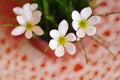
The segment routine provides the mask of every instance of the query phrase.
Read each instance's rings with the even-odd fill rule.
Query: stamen
[[[78,24],[79,27],[83,29],[87,28],[87,21],[85,20],[80,20]]]
[[[26,30],[32,30],[34,25],[30,22],[27,22],[25,25]]]
[[[65,37],[63,36],[58,37],[58,40],[57,40],[59,44],[59,45],[63,45],[66,44],[67,41]]]

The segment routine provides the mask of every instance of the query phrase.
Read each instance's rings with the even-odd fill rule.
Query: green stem
[[[103,14],[98,14],[98,16],[106,16],[114,14],[120,14],[120,11],[116,11],[118,12],[111,12]]]
[[[72,11],[72,2],[73,4],[72,0],[70,0],[69,3],[69,10]]]
[[[6,24],[3,26],[8,27],[15,27],[20,25],[17,24]]]
[[[110,43],[106,42],[106,40],[105,40],[98,35],[97,34],[95,36],[100,40],[102,40],[100,41],[108,44]]]
[[[85,58],[86,62],[87,65],[88,62],[87,53],[84,45],[82,40],[80,40],[81,45],[83,49],[83,54]]]
[[[44,50],[45,53],[48,49],[50,47],[48,46],[50,45],[47,45]]]

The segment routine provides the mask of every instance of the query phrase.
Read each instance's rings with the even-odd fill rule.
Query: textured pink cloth
[[[113,53],[117,55],[118,56],[114,57],[110,54],[109,54],[107,50],[94,41],[91,41],[91,43],[87,45],[88,44],[85,45],[88,54],[89,62],[87,65],[85,62],[85,58],[83,57],[81,52],[77,52],[75,56],[66,55],[62,58],[57,58],[53,57],[54,53],[49,52],[46,54],[41,52],[33,46],[31,45],[29,41],[25,39],[23,35],[18,37],[14,37],[10,35],[11,30],[15,27],[6,27],[5,24],[16,23],[17,23],[14,13],[12,12],[12,8],[18,6],[22,6],[24,0],[0,0],[0,80],[120,80],[120,14],[115,14],[103,17],[102,17],[101,21],[97,26],[97,34],[99,35],[109,43],[108,49],[109,48]],[[114,11],[120,11],[120,0],[98,0],[97,3],[101,5],[96,9],[93,11],[97,14],[102,13],[106,13]],[[41,47],[38,48],[42,48],[42,44]]]

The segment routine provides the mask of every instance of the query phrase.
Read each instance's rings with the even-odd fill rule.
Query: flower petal
[[[32,17],[31,22],[35,25],[39,23],[40,22],[42,13],[40,11],[36,10],[35,12],[34,10]]]
[[[32,13],[29,9],[25,9],[27,10],[24,10],[24,16],[27,21],[30,21],[32,18]]]
[[[31,38],[33,34],[32,35],[32,31],[27,31],[25,32],[25,36],[28,40],[29,39]]]
[[[64,47],[62,46],[58,46],[55,51],[55,55],[58,57],[62,57],[63,56],[65,51],[64,52]]]
[[[32,17],[32,12],[30,8],[30,4],[28,3],[27,3],[23,6],[24,12],[24,18],[28,21],[30,21]]]
[[[82,19],[86,19],[85,20],[89,18],[90,17],[92,13],[92,9],[89,7],[87,7],[81,10],[81,15]]]
[[[42,28],[38,26],[34,26],[33,31],[35,34],[39,35],[43,35],[44,33],[45,32],[41,29]]]
[[[86,30],[87,35],[92,36],[96,33],[96,27],[94,26],[89,26]]]
[[[76,48],[74,44],[69,42],[68,42],[64,45],[66,50],[70,55],[71,55],[75,54],[76,50]]]
[[[16,36],[23,34],[25,31],[25,27],[23,26],[20,26],[16,27],[16,28],[12,30],[11,35]]]
[[[74,10],[72,13],[72,19],[76,21],[77,19],[77,21],[81,19],[80,13],[78,11]]]
[[[68,33],[66,37],[67,41],[68,41],[72,42],[76,40],[76,36],[72,33],[69,33],[69,35]]]
[[[60,34],[58,30],[53,29],[53,30],[50,31],[50,36],[53,38],[57,38]]]
[[[51,41],[50,39],[49,46],[52,50],[55,50],[58,45],[57,41],[55,40],[57,39],[52,39]]]
[[[77,31],[79,27],[78,25],[78,21],[72,21],[72,25],[75,31]]]
[[[22,16],[17,16],[17,20],[20,25],[25,25],[26,21],[25,20]]]
[[[58,28],[58,32],[59,30],[60,34],[64,36],[67,32],[68,30],[68,24],[66,20],[62,20],[59,25]]]
[[[95,25],[100,22],[100,19],[102,19],[98,16],[93,16],[89,18],[88,21],[88,25]]]
[[[38,7],[39,6],[35,3],[34,3],[30,5],[31,10],[33,11],[37,9]]]
[[[23,9],[19,7],[15,7],[14,9],[13,7],[13,12],[18,15],[22,15],[23,13]]]
[[[80,38],[86,37],[85,36],[85,31],[81,29],[79,29],[76,33],[76,35]]]
[[[23,6],[23,8],[28,8],[29,7],[30,9],[30,3],[25,3]]]

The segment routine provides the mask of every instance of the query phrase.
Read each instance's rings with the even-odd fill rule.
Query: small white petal
[[[72,25],[75,31],[77,31],[79,27],[78,25],[78,21],[72,21]]]
[[[35,25],[39,23],[41,19],[41,14],[43,14],[39,11],[37,10],[33,12],[32,18],[30,22],[31,22]]]
[[[55,50],[58,45],[57,41],[55,40],[57,39],[52,39],[51,41],[50,39],[49,46],[52,50]]]
[[[92,36],[96,33],[96,27],[94,26],[88,26],[88,28],[86,30],[87,35]]]
[[[58,31],[59,31],[61,35],[65,35],[67,33],[68,29],[68,24],[66,20],[62,20],[59,25],[58,27]]]
[[[27,10],[24,10],[24,16],[27,21],[30,21],[32,18],[32,13],[29,9],[25,9]]]
[[[90,17],[92,13],[92,9],[89,7],[87,7],[81,10],[81,15],[82,19],[86,19],[85,20],[89,18]]]
[[[58,30],[53,29],[53,30],[50,31],[50,36],[53,38],[57,38],[60,34]]]
[[[28,40],[29,39],[31,38],[33,34],[32,35],[32,31],[27,31],[25,32],[25,36]]]
[[[76,38],[75,34],[71,33],[69,33],[69,35],[68,33],[66,37],[67,41],[68,41],[72,42],[76,40]]]
[[[25,31],[25,27],[23,26],[20,26],[16,27],[16,28],[12,30],[11,35],[17,36],[23,34]]]
[[[30,9],[30,3],[25,3],[23,6],[23,8],[28,8],[29,7]]]
[[[23,9],[19,7],[14,7],[16,8],[13,8],[14,13],[18,15],[22,15],[23,13]]]
[[[35,3],[34,3],[30,5],[32,11],[36,10],[38,7],[39,6]]]
[[[58,46],[55,51],[55,55],[58,57],[62,57],[63,56],[65,51],[64,52],[64,47],[62,46]]]
[[[17,16],[17,20],[20,25],[25,25],[26,21],[25,20],[22,16]]]
[[[76,35],[80,38],[86,37],[85,36],[85,31],[81,29],[79,29],[76,33]]]
[[[33,31],[35,34],[39,35],[43,35],[44,33],[42,29],[40,29],[42,28],[38,26],[34,26]]]
[[[64,45],[66,50],[70,55],[71,55],[75,54],[76,50],[76,48],[74,44],[69,42],[68,42]]]
[[[100,19],[102,19],[98,16],[93,16],[89,18],[88,21],[88,25],[95,25],[100,22]]]
[[[74,10],[72,13],[72,19],[76,21],[77,19],[77,21],[81,19],[80,13],[78,11]]]
[[[24,12],[24,16],[27,21],[30,21],[32,17],[32,12],[30,8],[30,4],[28,3],[23,6]]]

